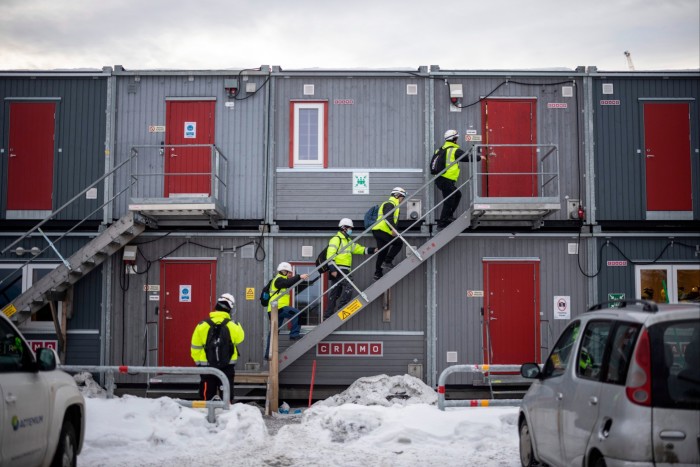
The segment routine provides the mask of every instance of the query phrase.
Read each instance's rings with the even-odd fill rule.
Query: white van
[[[5,315],[0,312],[0,466],[76,466],[77,458],[83,444],[85,425],[85,402],[72,377],[56,368],[58,358],[53,350],[41,347],[34,353],[22,335]]]

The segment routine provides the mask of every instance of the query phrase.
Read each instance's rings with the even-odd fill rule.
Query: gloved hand
[[[367,248],[367,252],[370,256],[378,251],[378,248],[374,247],[369,247]]]

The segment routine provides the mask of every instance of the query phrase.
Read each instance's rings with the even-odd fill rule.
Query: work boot
[[[395,266],[392,260],[388,260],[390,261],[385,261],[383,264],[383,268],[390,270],[394,268]]]
[[[290,340],[295,341],[301,339],[302,339],[303,336],[301,335],[290,335],[289,338]]]
[[[375,271],[374,276],[375,277],[373,277],[375,281],[381,279],[383,276],[383,274],[381,270],[377,271]]]

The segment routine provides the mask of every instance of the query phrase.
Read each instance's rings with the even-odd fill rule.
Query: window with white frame
[[[321,323],[325,298],[323,294],[327,286],[327,282],[325,277],[318,278],[318,274],[315,271],[316,267],[314,263],[296,262],[290,262],[294,269],[295,274],[309,274],[309,283],[308,287],[304,287],[304,283],[295,290],[292,294],[291,300],[292,306],[304,312],[299,316],[301,326],[315,326]]]
[[[23,266],[15,263],[4,263],[0,265],[0,298],[0,310],[8,304],[18,296],[29,288],[52,270],[58,266],[58,264],[31,264]],[[31,319],[24,322],[20,327],[24,331],[49,332],[54,332],[55,328],[53,324],[53,319],[50,307],[47,303],[46,305],[32,315]],[[62,302],[58,302],[57,309],[57,317],[60,321],[62,310]]]
[[[643,299],[652,300],[658,303],[700,303],[700,265],[692,264],[654,264],[652,265],[638,265],[635,269],[635,276],[636,296]]]
[[[292,126],[292,133],[290,137],[290,167],[310,167],[321,168],[327,166],[327,102],[317,101],[291,101]]]

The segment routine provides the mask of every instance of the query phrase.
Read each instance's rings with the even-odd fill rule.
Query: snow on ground
[[[171,398],[147,399],[130,396],[108,399],[87,378],[85,391],[87,410],[85,443],[78,461],[78,466],[185,466],[206,464],[216,466],[367,466],[518,466],[517,407],[453,408],[443,412],[437,408],[435,391],[417,379],[406,375],[390,377],[381,375],[359,379],[344,392],[304,409],[301,415],[273,415],[273,424],[281,427],[272,435],[266,427],[266,420],[257,406],[235,403],[229,411],[217,411],[217,424],[207,423],[206,410],[183,407]]]

